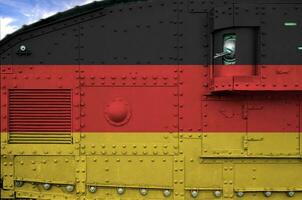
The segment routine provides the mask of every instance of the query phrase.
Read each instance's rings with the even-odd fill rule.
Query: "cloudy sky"
[[[23,25],[27,25],[37,21],[42,18],[46,18],[58,12],[66,10],[73,7],[77,5],[81,5],[89,3],[95,0],[0,0],[0,39],[4,38],[8,34],[13,32],[18,29]]]

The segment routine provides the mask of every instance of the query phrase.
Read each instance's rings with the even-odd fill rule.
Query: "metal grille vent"
[[[9,133],[9,143],[22,144],[34,144],[32,143],[41,144],[70,144],[72,141],[71,132],[72,130],[71,115],[72,117],[71,90],[65,89],[16,89],[12,90],[9,90],[9,119],[8,123]]]

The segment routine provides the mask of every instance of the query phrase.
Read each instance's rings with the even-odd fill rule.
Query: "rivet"
[[[89,189],[88,189],[90,193],[95,193],[97,191],[97,187],[95,186],[89,186]]]
[[[148,194],[148,190],[144,188],[143,188],[139,190],[140,194],[143,196],[144,196]]]
[[[74,191],[74,186],[72,185],[67,185],[65,188],[67,192],[71,192]]]
[[[117,193],[121,195],[122,194],[126,191],[125,190],[124,188],[117,188]]]
[[[51,186],[49,183],[45,183],[42,185],[43,189],[48,190],[52,187]]]
[[[16,181],[15,184],[16,187],[22,187],[24,183],[21,181]]]
[[[296,194],[295,193],[294,191],[291,191],[287,192],[287,194],[288,197],[292,197]]]
[[[218,191],[214,191],[213,193],[215,197],[221,197],[222,193],[221,191],[217,190]]]
[[[191,195],[194,199],[195,198],[198,196],[198,191],[194,190],[192,192],[191,190]]]
[[[267,192],[264,192],[264,196],[266,197],[270,197],[272,194],[273,193],[269,191],[265,191]]]
[[[166,197],[169,197],[171,195],[171,191],[167,189],[163,191],[163,195]]]
[[[243,197],[244,196],[244,192],[240,191],[236,193],[237,197]]]

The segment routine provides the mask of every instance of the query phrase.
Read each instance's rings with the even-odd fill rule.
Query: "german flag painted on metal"
[[[302,146],[301,125],[302,57],[301,44],[302,4],[297,0],[284,1],[280,0],[236,0],[232,1],[190,0],[155,0],[151,1],[102,1],[75,8],[23,28],[0,41],[1,77],[0,87],[1,99],[1,198],[20,199],[170,199],[181,200],[198,199],[202,200],[233,199],[259,200],[268,198],[281,200],[302,198]]]

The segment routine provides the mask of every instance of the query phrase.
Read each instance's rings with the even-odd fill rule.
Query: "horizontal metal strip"
[[[64,134],[69,135],[72,133],[70,132],[45,132],[39,134],[43,135],[60,135]],[[9,134],[22,135],[26,135],[31,134],[40,135],[38,134],[40,133],[32,132],[14,132]]]
[[[59,141],[46,141],[48,142],[44,141],[21,141],[23,142],[15,141],[10,141],[10,144],[71,144],[71,142]]]

